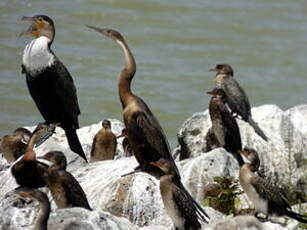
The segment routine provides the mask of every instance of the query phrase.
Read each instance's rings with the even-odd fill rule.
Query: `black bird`
[[[55,35],[55,28],[53,20],[49,17],[45,15],[36,15],[32,17],[23,17],[22,20],[29,21],[31,25],[28,30],[24,31],[21,35],[30,35],[35,38],[25,47],[22,60],[22,71],[26,76],[26,80],[29,91],[37,107],[44,119],[46,124],[60,123],[60,125],[65,131],[68,143],[71,150],[75,152],[86,161],[86,157],[83,150],[75,130],[79,128],[78,116],[80,113],[78,102],[76,89],[72,78],[66,67],[63,64],[55,55],[51,48],[52,43]]]
[[[139,164],[139,166],[134,170],[146,172],[158,178],[164,175],[164,172],[158,167],[151,164],[151,162],[155,162],[164,159],[169,161],[169,164],[173,171],[175,180],[177,184],[196,207],[197,212],[205,222],[208,216],[200,206],[185,189],[181,181],[178,169],[171,154],[168,142],[162,129],[158,121],[145,102],[131,91],[131,83],[136,71],[136,65],[135,60],[123,36],[118,31],[111,29],[102,29],[88,25],[88,27],[112,39],[120,46],[123,51],[125,59],[125,65],[120,74],[118,83],[119,95],[123,110],[123,118],[125,125],[129,142],[135,157]]]
[[[271,182],[255,174],[260,166],[260,162],[258,154],[254,149],[244,148],[244,150],[239,152],[242,155],[249,161],[249,163],[245,163],[240,169],[239,177],[241,186],[248,197],[255,207],[256,212],[255,215],[259,212],[264,213],[268,219],[269,215],[283,216],[284,215],[303,223],[307,223],[307,216],[296,213],[292,211],[290,206],[278,187],[274,186]]]
[[[28,198],[32,200],[36,200],[38,201],[40,206],[40,210],[35,222],[34,230],[47,230],[48,219],[49,219],[51,209],[49,200],[46,194],[37,189],[31,189],[24,187],[16,189],[15,188],[15,193],[25,198]]]
[[[264,133],[257,124],[252,118],[251,112],[251,108],[248,97],[244,91],[240,86],[233,76],[234,72],[231,66],[227,64],[219,64],[215,68],[210,70],[216,72],[215,82],[216,80],[216,87],[224,90],[226,94],[226,99],[227,103],[233,114],[238,115],[245,121],[249,123],[254,129],[256,133],[266,141],[269,140]]]
[[[209,110],[210,116],[212,123],[212,127],[209,131],[210,134],[210,130],[215,137],[216,138],[212,138],[211,135],[206,135],[209,137],[208,140],[216,140],[218,147],[223,147],[227,151],[231,153],[237,160],[240,166],[243,165],[244,162],[242,158],[237,152],[242,149],[241,137],[238,125],[235,119],[229,111],[226,106],[226,96],[224,90],[219,88],[215,88],[211,91],[207,92],[208,94],[212,95],[209,105]]]

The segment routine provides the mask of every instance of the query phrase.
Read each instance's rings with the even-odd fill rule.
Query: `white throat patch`
[[[47,37],[43,36],[40,37],[33,40],[28,44],[26,46],[24,50],[22,61],[23,64],[26,68],[26,70],[32,72],[30,73],[35,73],[39,72],[43,69],[52,65],[54,61],[54,55],[49,51],[48,46],[48,42],[50,41]]]

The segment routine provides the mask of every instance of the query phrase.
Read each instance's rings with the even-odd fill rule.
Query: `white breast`
[[[45,68],[50,66],[53,64],[54,60],[54,55],[49,51],[48,46],[48,42],[50,41],[46,36],[42,36],[38,38],[33,40],[28,44],[26,46],[24,50],[22,62],[26,69],[32,73],[36,73],[39,72]]]

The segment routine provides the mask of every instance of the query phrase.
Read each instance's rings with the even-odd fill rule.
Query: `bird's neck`
[[[33,149],[36,141],[37,135],[35,134],[33,134],[29,141],[29,142],[26,148],[25,153],[23,157],[24,160],[35,160],[36,158],[36,154],[34,150]]]
[[[133,78],[136,71],[136,64],[133,55],[125,41],[117,41],[117,42],[122,48],[124,53],[125,59],[125,66],[121,72],[120,75],[118,84],[119,92],[120,99],[123,107],[126,107],[129,103],[134,97],[133,93],[131,91],[131,82]]]
[[[47,223],[49,218],[50,212],[50,204],[48,200],[45,200],[40,202],[40,209],[36,222],[35,229],[33,230],[47,230]]]

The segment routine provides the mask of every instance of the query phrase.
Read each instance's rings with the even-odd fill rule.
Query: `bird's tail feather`
[[[307,216],[302,215],[289,210],[287,210],[286,213],[287,216],[292,218],[302,223],[307,223]]]
[[[81,157],[87,162],[88,162],[82,147],[78,137],[75,129],[65,129],[66,136],[67,138],[68,144],[71,150],[78,154]]]
[[[210,217],[208,215],[203,209],[194,199],[186,189],[180,180],[179,181],[179,185],[182,190],[188,198],[192,201],[195,206],[197,214],[201,220],[205,222],[206,223],[208,223],[208,219],[210,219]]]
[[[264,133],[260,128],[257,123],[253,120],[251,116],[249,116],[248,121],[248,123],[252,126],[255,131],[260,137],[266,141],[268,141],[268,139],[266,135]]]

